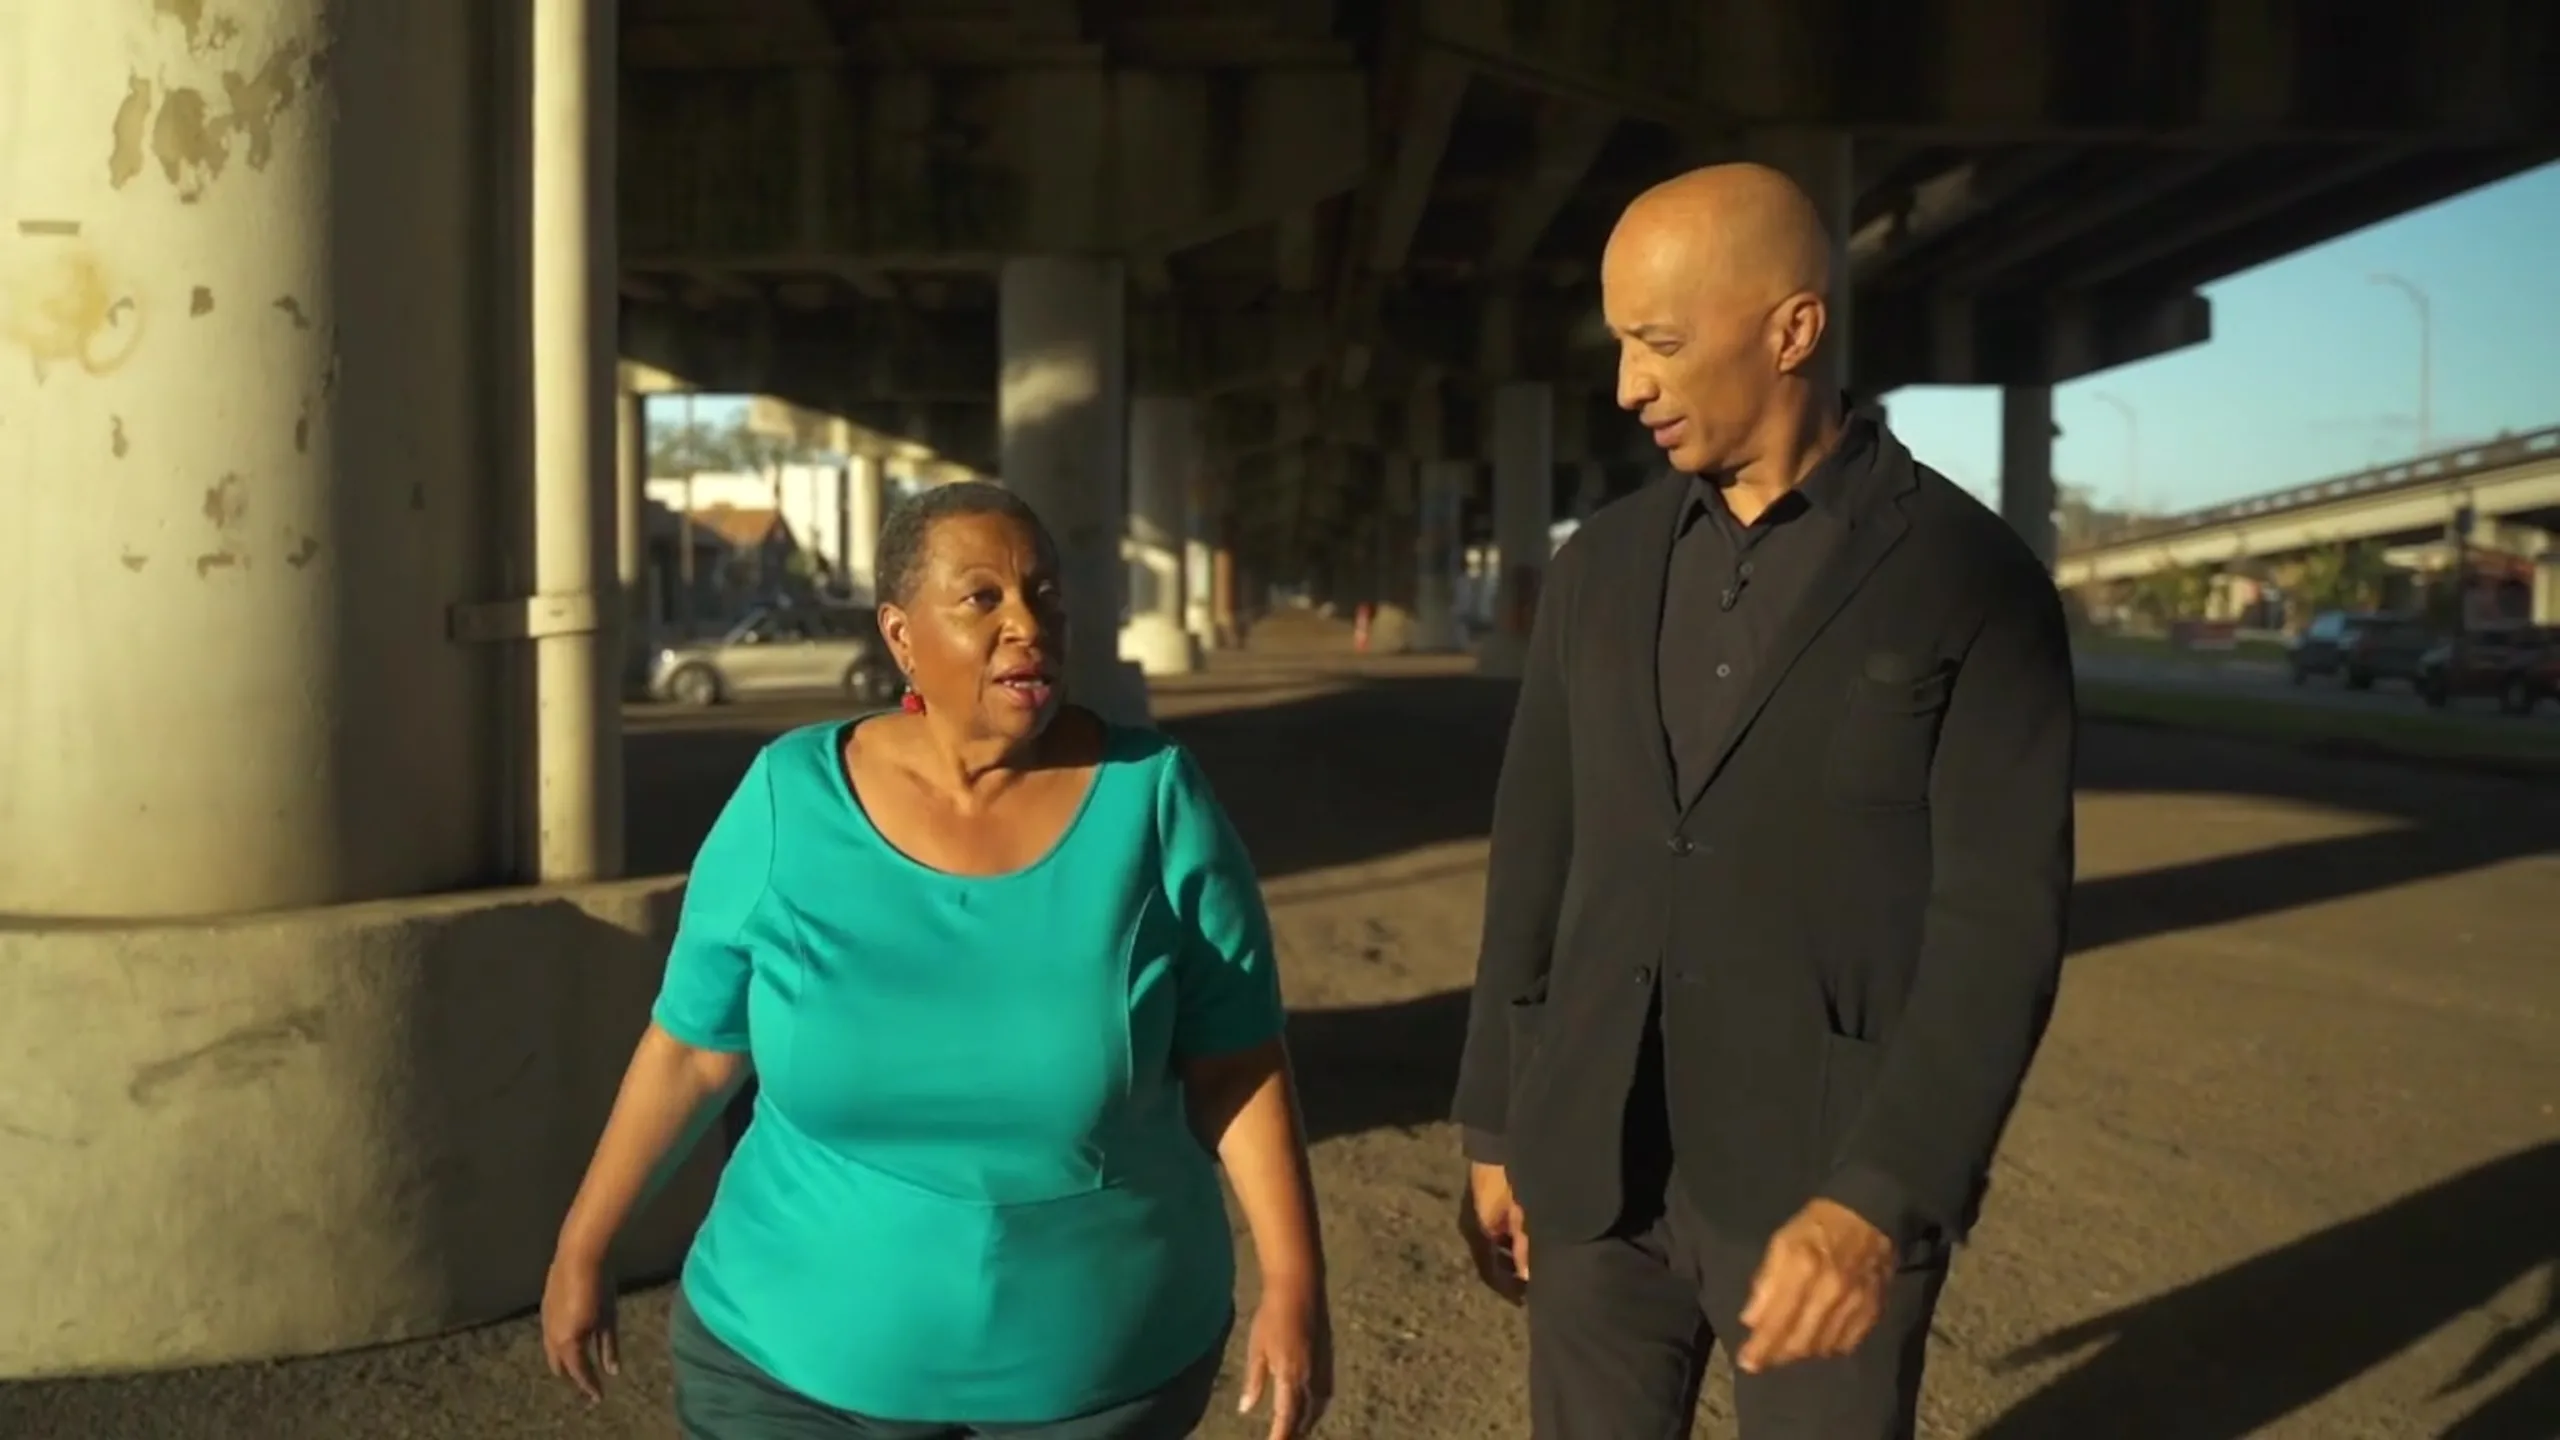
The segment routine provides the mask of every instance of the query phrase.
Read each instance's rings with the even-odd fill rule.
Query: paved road
[[[2095,726],[2084,749],[2081,886],[2073,912],[2074,957],[2053,1032],[2005,1148],[1984,1228],[1966,1254],[1938,1327],[1922,1433],[1934,1440],[2552,1440],[2560,1425],[2560,964],[2560,787],[2335,761],[2203,737]],[[1505,688],[1447,677],[1370,682],[1267,666],[1204,676],[1164,707],[1212,774],[1269,879],[1336,1268],[1343,1388],[1327,1433],[1339,1440],[1518,1440],[1518,1318],[1472,1292],[1448,1229],[1455,1145],[1440,1123],[1482,893],[1480,840],[1508,705]],[[588,1410],[543,1377],[527,1321],[353,1355],[171,1375],[0,1386],[0,1440],[669,1440],[662,1292],[630,1300],[627,1380],[602,1409]],[[653,854],[681,858],[764,733],[826,712],[815,705],[650,717],[634,740],[634,789]],[[1698,1435],[1732,1435],[1720,1380]],[[1220,1416],[1209,1440],[1246,1440],[1255,1430]]]
[[[2435,716],[2449,723],[2511,728],[2523,722],[2560,726],[2560,705],[2545,703],[2526,721],[2501,713],[2492,699],[2477,697],[2454,700],[2441,712],[2426,706],[2408,686],[2385,682],[2368,691],[2350,691],[2334,680],[2313,679],[2297,686],[2281,668],[2234,663],[2224,665],[2092,655],[2076,662],[2083,677],[2161,689],[2238,694],[2303,706],[2365,713]]]

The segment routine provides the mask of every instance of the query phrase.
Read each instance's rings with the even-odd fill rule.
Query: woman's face
[[[972,733],[1021,739],[1039,734],[1058,709],[1067,635],[1055,557],[1032,526],[1001,514],[964,514],[942,518],[927,532],[921,564],[906,604],[881,606],[881,633],[930,714],[959,721]]]

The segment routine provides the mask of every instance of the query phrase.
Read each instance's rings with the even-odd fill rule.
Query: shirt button
[[[1692,853],[1695,847],[1693,842],[1684,835],[1673,835],[1667,842],[1668,849],[1674,856],[1686,856]]]
[[[1750,578],[1753,573],[1753,566],[1751,562],[1745,561],[1739,567],[1738,573],[1743,578]]]
[[[1721,663],[1716,666],[1715,673],[1718,678],[1729,678],[1731,671],[1730,664]]]
[[[1648,967],[1639,967],[1634,973],[1634,979],[1638,985],[1649,985],[1653,979],[1653,971]]]

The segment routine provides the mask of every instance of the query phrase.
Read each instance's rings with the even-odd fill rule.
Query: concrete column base
[[[308,1355],[422,1336],[494,1320],[537,1303],[555,1236],[650,1011],[681,896],[680,877],[556,889],[485,892],[164,925],[8,923],[0,939],[0,1095],[10,1096],[0,1147],[0,1294],[0,1378],[157,1369]],[[626,1233],[618,1263],[626,1279],[672,1275],[710,1198],[720,1156],[705,1144]]]
[[[1199,669],[1202,662],[1198,642],[1176,616],[1144,613],[1133,616],[1121,629],[1118,642],[1120,659],[1136,664],[1144,675],[1183,674]]]

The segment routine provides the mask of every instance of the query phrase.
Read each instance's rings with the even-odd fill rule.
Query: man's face
[[[1692,474],[1730,470],[1746,464],[1781,377],[1788,301],[1769,307],[1757,296],[1696,264],[1688,245],[1624,230],[1612,239],[1602,261],[1603,313],[1619,345],[1616,401],[1644,424],[1676,470]]]

